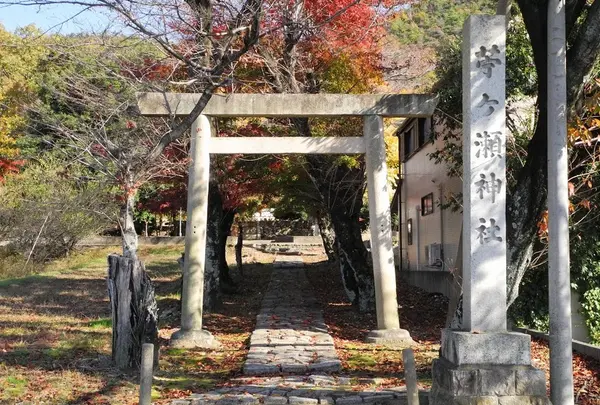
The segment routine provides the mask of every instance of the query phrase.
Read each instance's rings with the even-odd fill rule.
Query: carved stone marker
[[[506,50],[505,44],[506,28],[504,16],[469,16],[464,27],[463,58],[463,165],[463,322],[461,331],[447,329],[442,331],[441,358],[434,361],[432,373],[433,379],[430,404],[434,405],[473,404],[509,404],[514,405],[547,404],[544,373],[531,366],[530,336],[506,331],[506,163],[505,82]]]
[[[463,182],[463,329],[471,331],[506,331],[506,194],[505,187],[506,171],[505,74],[505,27],[496,22],[504,17],[485,17],[470,18],[466,23],[463,50],[463,162],[464,167]]]

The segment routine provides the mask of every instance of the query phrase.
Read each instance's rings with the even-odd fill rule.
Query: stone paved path
[[[254,377],[237,378],[230,381],[230,385],[204,394],[194,394],[189,398],[172,401],[170,405],[226,405],[243,404],[247,405],[258,404],[297,404],[314,405],[318,404],[343,405],[367,404],[374,405],[408,405],[405,387],[389,388],[382,389],[376,388],[377,379],[362,379],[358,381],[345,377],[337,377],[325,375],[269,377],[260,378]],[[352,389],[352,383],[363,386],[371,384],[374,388],[361,391],[356,391]],[[428,396],[426,392],[420,392],[420,405],[428,405]]]
[[[333,338],[329,335],[319,306],[311,291],[311,287],[306,277],[301,256],[281,255],[276,257],[272,277],[263,301],[261,310],[257,318],[256,328],[251,337],[249,353],[244,368],[244,375],[263,375],[284,373],[335,372],[340,370],[341,364],[335,350]]]
[[[333,339],[329,335],[320,309],[313,295],[304,271],[302,260],[299,256],[281,256],[275,260],[272,277],[257,320],[256,330],[252,334],[248,358],[244,366],[245,377],[231,379],[226,386],[201,394],[192,394],[189,398],[173,400],[170,405],[252,405],[256,404],[275,405],[291,404],[300,405],[355,405],[359,404],[380,405],[408,405],[405,387],[379,387],[383,379],[349,377],[329,375],[324,372],[340,371],[341,364],[335,351]],[[419,394],[421,405],[429,405],[427,391]],[[306,375],[285,375],[273,376],[267,374],[281,374],[300,373]],[[363,391],[356,391],[358,385]]]

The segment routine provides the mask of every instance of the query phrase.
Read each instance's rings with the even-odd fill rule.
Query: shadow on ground
[[[111,325],[106,283],[106,257],[111,249],[102,249],[91,252],[88,262],[71,263],[67,260],[63,268],[55,269],[50,273],[0,282],[0,384],[0,403],[14,403],[22,401],[33,403],[66,404],[132,404],[137,394],[137,375],[124,373],[112,367],[110,357]],[[248,265],[245,269],[246,280],[239,282],[239,294],[223,297],[224,302],[219,310],[205,316],[205,325],[223,342],[223,349],[216,351],[180,351],[167,349],[167,339],[179,324],[179,305],[180,271],[176,261],[182,247],[160,248],[156,249],[143,249],[141,253],[148,272],[155,285],[161,320],[161,361],[155,386],[158,404],[161,396],[177,396],[177,392],[212,387],[239,373],[246,353],[248,337],[253,329],[263,290],[270,275],[270,266]]]
[[[404,374],[401,351],[365,343],[368,332],[377,328],[375,312],[360,313],[348,300],[345,294],[338,266],[322,262],[306,266],[307,276],[323,309],[325,320],[335,341],[338,354],[342,362],[345,375],[360,377],[378,377],[390,380],[398,379],[398,383],[403,382]],[[435,294],[430,294],[416,287],[410,286],[398,280],[397,286],[400,321],[401,327],[408,330],[416,343],[413,347],[415,354],[419,381],[428,386],[431,380],[430,369],[431,363],[438,355],[440,332],[444,324],[448,300]]]

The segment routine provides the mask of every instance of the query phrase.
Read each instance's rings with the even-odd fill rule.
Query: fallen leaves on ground
[[[600,361],[574,352],[573,361],[574,389],[576,400],[576,404],[585,405],[600,405]],[[550,364],[549,360],[550,354],[548,342],[540,339],[532,339],[531,349],[532,363],[535,367],[543,370],[546,374],[546,381],[549,381],[550,375]]]
[[[0,289],[0,403],[14,403],[25,401],[34,404],[86,404],[90,405],[137,404],[138,386],[138,375],[121,372],[111,366],[110,353],[111,336],[110,311],[106,289],[106,258],[113,248],[87,250],[52,264],[44,274],[18,279],[1,281]],[[227,382],[230,377],[239,376],[262,296],[270,275],[271,267],[261,264],[260,260],[271,263],[274,256],[252,251],[244,270],[246,279],[239,283],[238,294],[223,296],[223,305],[217,312],[205,314],[204,323],[223,345],[221,349],[213,351],[176,350],[167,347],[168,339],[179,326],[179,299],[180,271],[176,262],[183,246],[160,247],[142,247],[139,253],[155,285],[160,319],[161,360],[153,388],[154,404],[168,403],[170,399],[187,397],[192,391],[202,391]]]
[[[325,320],[334,339],[337,351],[344,367],[343,374],[357,378],[366,377],[377,378],[381,387],[404,385],[404,373],[401,350],[365,343],[368,332],[377,328],[375,312],[361,313],[347,301],[337,265],[322,263],[306,267],[308,277],[323,308]],[[398,294],[400,309],[400,324],[402,328],[409,330],[416,344],[413,348],[415,354],[419,383],[424,388],[430,386],[431,382],[430,370],[433,359],[438,357],[440,332],[443,327],[447,303],[443,297],[433,295],[398,282]],[[420,309],[420,313],[415,313],[416,308]]]
[[[110,315],[106,290],[106,256],[114,249],[92,249],[53,264],[42,275],[0,282],[0,337],[0,404],[27,401],[31,403],[104,405],[111,404],[133,405],[137,403],[137,376],[113,369],[110,359]],[[273,255],[252,249],[244,250],[247,263],[244,269],[245,278],[238,281],[238,293],[223,296],[223,306],[213,313],[205,314],[204,324],[223,345],[219,350],[185,350],[168,348],[168,338],[179,326],[179,301],[180,271],[176,262],[183,246],[162,247],[142,247],[140,254],[155,284],[160,317],[161,358],[153,389],[154,404],[168,404],[172,399],[188,397],[192,392],[204,392],[230,383],[230,379],[241,375],[241,370],[262,298],[270,277]],[[307,275],[323,308],[325,320],[333,337],[344,368],[342,374],[351,378],[352,389],[372,388],[373,381],[382,388],[402,384],[404,380],[401,351],[364,343],[367,333],[377,327],[375,313],[360,313],[347,302],[337,266],[323,262],[323,255],[313,254],[305,260]],[[440,332],[444,325],[447,301],[442,295],[428,293],[398,280],[398,297],[401,327],[409,330],[416,343],[414,347],[419,383],[423,388],[431,385],[431,362],[438,357]],[[574,369],[576,394],[580,405],[600,405],[600,362],[575,354]],[[531,344],[534,365],[548,372],[548,348],[546,342],[535,340]]]

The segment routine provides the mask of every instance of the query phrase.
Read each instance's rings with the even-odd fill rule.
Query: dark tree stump
[[[154,288],[142,262],[136,259],[112,254],[108,256],[108,292],[111,306],[112,326],[112,359],[119,369],[128,370],[139,369],[141,362],[142,347],[143,343],[151,343],[155,345],[154,358],[154,366],[158,366],[158,309],[154,293]]]

